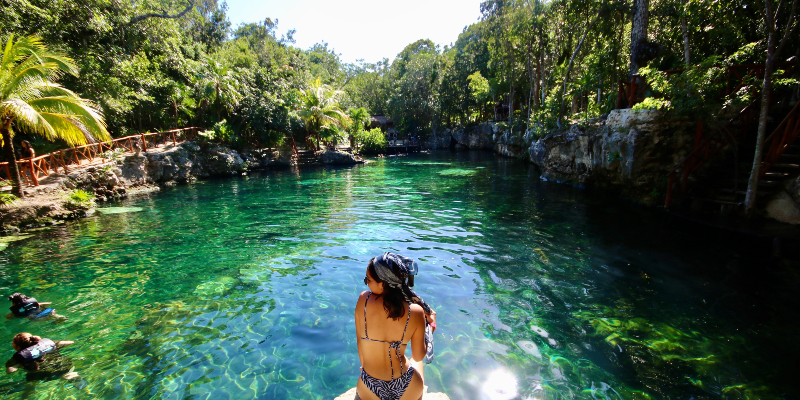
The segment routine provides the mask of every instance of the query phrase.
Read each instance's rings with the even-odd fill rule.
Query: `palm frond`
[[[111,139],[110,135],[106,129],[106,125],[99,111],[93,103],[85,99],[69,96],[50,96],[27,101],[31,106],[43,113],[52,113],[55,115],[62,115],[76,123],[80,124],[82,128],[81,131],[89,135],[91,139],[87,138],[88,142],[92,139],[103,141]],[[69,141],[66,138],[60,138]]]

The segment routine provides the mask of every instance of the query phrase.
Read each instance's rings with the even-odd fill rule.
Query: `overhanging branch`
[[[194,0],[187,0],[188,4],[189,3],[186,9],[179,13],[174,15],[170,15],[165,12],[160,14],[156,13],[150,13],[135,17],[130,20],[125,26],[129,26],[137,22],[150,18],[157,18],[174,19],[182,17],[194,7]]]

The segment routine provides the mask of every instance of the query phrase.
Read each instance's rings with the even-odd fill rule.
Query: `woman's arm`
[[[427,350],[424,338],[425,334],[425,313],[419,305],[413,304],[410,308],[412,325],[414,329],[410,342],[412,351],[412,362],[414,366],[419,372],[422,377],[423,375],[423,365],[422,361],[426,355]]]
[[[38,303],[40,307],[47,307],[51,305],[53,303],[51,302],[40,302]]]
[[[360,315],[360,310],[364,310],[364,304],[368,291],[363,291],[360,295],[355,308],[354,316],[356,339],[358,353],[360,364],[363,365],[364,361],[362,357],[360,333],[363,330],[362,323],[364,316]]]
[[[60,349],[61,348],[74,344],[74,341],[54,341],[56,347]]]
[[[15,367],[18,363],[13,357],[7,361],[5,365],[6,369],[6,373],[9,374],[14,372],[18,369]]]

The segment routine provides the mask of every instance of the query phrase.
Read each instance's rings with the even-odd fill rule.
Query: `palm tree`
[[[340,127],[345,127],[350,123],[350,119],[341,109],[339,105],[339,98],[343,95],[343,91],[333,89],[327,85],[323,85],[320,79],[317,78],[309,84],[307,88],[300,93],[299,100],[299,109],[298,114],[305,122],[309,136],[316,135],[319,142],[321,139],[319,135],[323,128],[332,125]],[[319,150],[319,143],[316,148]]]
[[[8,40],[0,57],[0,132],[5,159],[9,162],[10,179],[12,184],[12,193],[19,197],[23,197],[13,144],[14,128],[33,134],[38,134],[49,140],[61,139],[72,146],[86,144],[92,141],[110,139],[101,111],[91,101],[84,99],[54,81],[67,72],[78,77],[79,69],[71,58],[59,53],[49,51],[39,38],[35,36],[24,37],[14,43],[13,34]]]
[[[217,116],[217,122],[222,119],[222,113],[223,109],[230,111],[237,105],[241,96],[238,91],[239,87],[239,83],[234,75],[228,68],[223,66],[213,59],[208,64],[208,71],[201,76],[204,95],[213,101]]]
[[[370,121],[371,117],[364,106],[359,108],[352,108],[347,111],[348,117],[350,118],[351,122],[349,129],[349,134],[351,145],[354,148],[356,144],[354,138],[359,131],[364,130],[366,126]],[[355,148],[353,149],[355,152]]]

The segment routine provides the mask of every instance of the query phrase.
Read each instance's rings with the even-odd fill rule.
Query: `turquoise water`
[[[65,351],[88,384],[82,390],[63,380],[26,384],[23,372],[0,377],[0,396],[10,399],[331,399],[356,385],[358,370],[353,313],[368,259],[388,249],[421,260],[416,290],[439,311],[435,362],[425,368],[426,385],[455,399],[778,398],[792,391],[793,359],[797,354],[797,270],[776,261],[752,261],[741,246],[715,241],[706,233],[667,222],[660,215],[591,192],[540,180],[533,167],[484,153],[440,153],[384,159],[352,168],[262,172],[230,179],[204,181],[115,204],[90,218],[39,231],[32,237],[10,243],[0,254],[0,295],[19,291],[49,302],[69,319],[63,322],[4,321],[0,339],[8,343],[16,332],[27,331],[54,339],[77,341]],[[3,345],[8,358],[14,353],[10,345]]]

